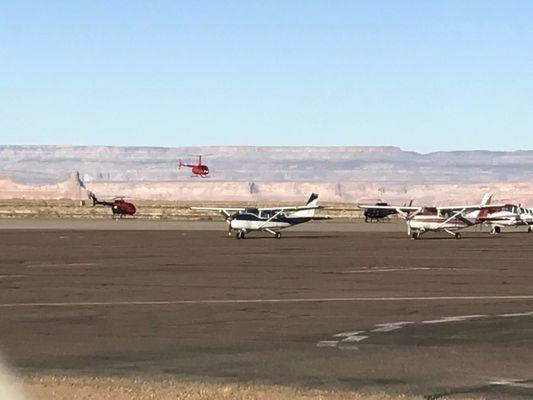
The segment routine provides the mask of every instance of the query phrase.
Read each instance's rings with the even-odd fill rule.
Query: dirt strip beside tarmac
[[[20,388],[34,400],[133,400],[253,400],[309,400],[313,399],[328,400],[423,400],[423,396],[390,395],[382,392],[374,393],[357,393],[350,391],[303,389],[291,387],[242,384],[224,384],[189,382],[178,381],[170,379],[122,378],[54,377],[47,376],[25,378],[20,384]],[[479,397],[462,397],[463,400],[479,400]]]

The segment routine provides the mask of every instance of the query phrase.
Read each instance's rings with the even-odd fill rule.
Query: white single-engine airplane
[[[406,220],[408,234],[413,239],[419,239],[421,235],[427,232],[446,232],[453,236],[457,239],[461,239],[461,231],[471,226],[481,223],[479,217],[481,210],[491,208],[490,201],[493,194],[487,193],[478,205],[428,207],[414,206],[387,206],[365,205],[359,205],[360,208],[367,209],[385,209],[397,211],[400,216]]]
[[[228,224],[228,235],[231,236],[233,231],[237,232],[236,239],[244,239],[247,233],[253,231],[263,231],[274,235],[276,239],[281,237],[281,230],[285,229],[292,226],[314,220],[329,219],[329,217],[315,217],[315,210],[323,207],[317,205],[318,195],[313,193],[305,205],[301,206],[284,206],[269,208],[254,208],[250,207],[246,208],[204,207],[191,207],[195,210],[204,210],[217,211],[225,216],[225,219]]]
[[[493,206],[489,209],[483,210],[479,217],[480,221],[490,226],[492,234],[500,234],[502,227],[512,227],[527,226],[530,233],[533,231],[532,227],[533,223],[533,209],[521,207],[522,205],[506,204],[501,206]]]

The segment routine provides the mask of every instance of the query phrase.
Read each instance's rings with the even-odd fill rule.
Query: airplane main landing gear
[[[500,234],[501,232],[501,228],[498,226],[494,226],[491,232],[493,234]]]
[[[412,232],[411,234],[411,238],[412,240],[416,240],[420,239],[420,233],[418,232]]]
[[[528,232],[527,230],[528,233],[532,233],[533,231],[532,227],[530,225],[528,228]]]
[[[455,239],[460,240],[462,237],[460,233],[455,233],[454,235]]]
[[[273,235],[276,239],[280,239],[281,237],[281,232],[275,231],[269,228],[264,229],[264,231]]]

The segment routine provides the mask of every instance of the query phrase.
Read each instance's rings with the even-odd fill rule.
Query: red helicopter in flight
[[[136,213],[136,209],[134,204],[130,202],[125,201],[124,198],[120,197],[115,198],[112,202],[98,200],[94,193],[90,192],[89,197],[93,202],[93,206],[100,205],[112,207],[111,208],[114,217],[117,216],[121,218],[126,215],[132,216]]]
[[[194,176],[199,176],[203,178],[206,178],[209,173],[209,169],[206,165],[202,164],[202,156],[198,154],[198,164],[186,164],[179,160],[178,167],[178,169],[182,169],[180,168],[185,167],[191,168],[191,170]]]

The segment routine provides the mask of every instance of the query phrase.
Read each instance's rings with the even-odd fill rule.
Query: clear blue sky
[[[3,2],[0,12],[0,144],[90,144],[167,146],[231,144],[242,145],[393,145],[421,152],[456,149],[533,149],[533,1],[491,0],[351,1],[199,1],[16,1]]]

